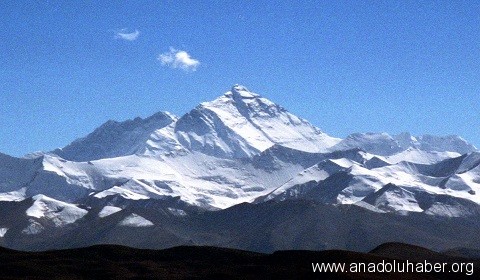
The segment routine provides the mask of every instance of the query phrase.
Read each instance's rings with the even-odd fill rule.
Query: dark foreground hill
[[[185,246],[162,250],[145,250],[113,245],[99,245],[85,248],[42,252],[25,252],[6,249],[0,249],[0,279],[383,279],[387,277],[391,279],[461,279],[478,277],[480,261],[442,254],[419,247],[397,243],[390,243],[379,246],[369,253],[336,250],[318,251],[278,251],[272,254],[264,254],[225,248]],[[405,257],[416,262],[448,262],[448,269],[452,263],[469,263],[474,270],[466,270],[471,267],[464,267],[462,272],[454,273],[323,273],[312,271],[312,263],[346,263],[347,267],[352,263],[392,263],[394,259],[398,261],[406,261]]]

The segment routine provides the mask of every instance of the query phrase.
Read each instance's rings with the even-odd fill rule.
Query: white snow
[[[419,206],[417,201],[413,193],[405,189],[399,187],[385,192],[381,196],[377,197],[375,206],[380,209],[387,211],[397,211],[420,212],[424,211]]]
[[[117,186],[114,186],[114,187],[98,193],[94,195],[94,197],[99,198],[106,198],[104,197],[115,195],[119,195],[125,198],[133,200],[140,200],[149,199],[149,197],[144,195],[133,192],[127,189],[122,188]]]
[[[180,209],[169,207],[167,208],[170,212],[171,213],[176,216],[185,216],[188,214],[183,210]]]
[[[152,222],[134,213],[131,214],[123,219],[119,224],[120,226],[135,227],[149,227],[154,225]]]
[[[296,196],[300,195],[300,190],[295,189],[296,186],[304,184],[308,182],[319,182],[327,178],[331,175],[335,173],[350,167],[354,164],[352,161],[345,159],[335,159],[331,160],[329,159],[321,162],[300,172],[285,183],[270,193],[264,200],[270,200],[288,191],[289,197]]]
[[[22,188],[16,191],[12,191],[3,193],[0,193],[0,201],[21,201],[25,199],[26,195],[26,188]]]
[[[0,228],[0,238],[3,238],[8,230],[10,229],[8,228]]]
[[[99,217],[102,218],[103,218],[118,212],[122,210],[122,208],[114,206],[105,206],[98,214]]]
[[[38,218],[45,218],[51,221],[58,227],[73,223],[84,216],[88,213],[88,211],[80,208],[75,205],[56,200],[43,195],[37,195],[33,197],[34,201],[33,205],[29,208],[26,211],[27,216]]]
[[[388,162],[392,164],[398,163],[404,161],[415,163],[426,164],[433,164],[449,158],[453,158],[461,155],[459,153],[446,151],[442,152],[434,151],[424,151],[412,148],[409,148],[404,151],[395,154],[390,156],[386,156],[385,159]]]

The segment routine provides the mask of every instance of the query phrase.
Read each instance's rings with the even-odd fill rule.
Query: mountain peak
[[[233,91],[231,92],[238,91],[242,91],[251,92],[244,86],[239,84],[234,84],[236,85],[233,85],[231,90]]]
[[[219,157],[250,157],[269,148],[275,143],[286,147],[309,152],[318,152],[326,150],[340,141],[325,134],[305,120],[295,116],[279,105],[250,91],[244,86],[236,84],[225,94],[212,101],[204,102],[178,120],[175,127],[175,131],[179,142],[188,149],[198,151]]]
[[[225,95],[229,97],[233,97],[235,99],[250,99],[258,97],[260,97],[261,96],[248,90],[245,86],[237,84],[236,84],[232,86],[231,91],[227,92]]]

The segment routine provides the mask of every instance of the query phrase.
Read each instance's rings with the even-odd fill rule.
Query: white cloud
[[[128,32],[127,29],[122,29],[119,31],[115,32],[115,38],[129,41],[133,41],[137,39],[139,37],[140,33],[138,30],[136,30],[132,32]]]
[[[162,53],[156,58],[163,64],[161,65],[167,66],[173,68],[178,68],[188,72],[189,71],[195,71],[200,64],[200,61],[191,57],[186,51],[181,50],[177,50],[171,46],[169,52]]]

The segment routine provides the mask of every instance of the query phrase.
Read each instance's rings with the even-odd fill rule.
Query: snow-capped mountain
[[[249,158],[269,148],[275,144],[311,152],[325,151],[340,141],[340,139],[330,137],[306,121],[293,115],[280,106],[256,94],[249,91],[243,86],[235,85],[231,90],[213,101],[202,103],[176,121],[175,125],[155,131],[148,140],[146,154],[155,155],[167,152],[183,151],[198,152],[220,158]]]
[[[202,103],[181,117],[161,112],[144,119],[139,118],[122,122],[108,121],[88,135],[54,151],[16,158],[0,154],[0,211],[11,215],[0,215],[0,241],[12,244],[15,234],[53,238],[62,232],[78,227],[108,225],[121,232],[131,228],[152,229],[164,216],[182,220],[193,213],[223,209],[244,203],[263,204],[301,200],[308,200],[331,205],[351,205],[379,214],[389,212],[402,215],[422,215],[438,217],[471,217],[480,215],[480,155],[474,146],[457,136],[413,136],[407,133],[391,136],[385,133],[355,133],[344,139],[331,137],[305,120],[295,116],[282,107],[240,85],[234,85],[231,90],[212,101]]]

